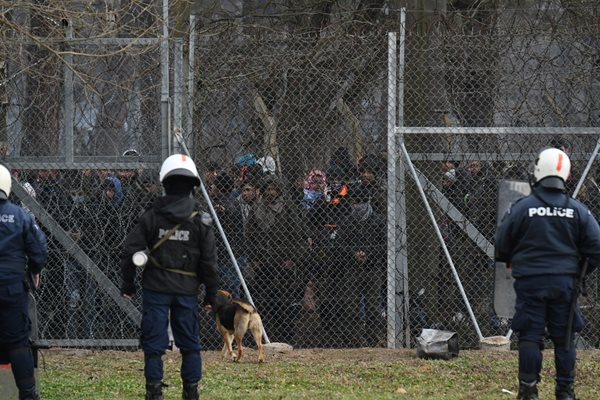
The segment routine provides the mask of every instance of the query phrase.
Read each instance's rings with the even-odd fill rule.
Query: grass
[[[365,349],[335,350],[295,350],[289,354],[267,353],[266,364],[256,364],[256,352],[249,350],[242,362],[237,364],[222,360],[218,352],[203,352],[204,376],[202,383],[201,399],[448,399],[508,399],[516,397],[517,352],[485,352],[477,350],[462,351],[458,357],[450,361],[418,359],[413,350]],[[67,350],[46,350],[40,362],[39,374],[43,399],[95,399],[142,399],[144,394],[143,359],[141,352],[131,352]],[[600,350],[587,350],[578,352],[577,376],[577,399],[600,399]],[[181,398],[178,353],[170,352],[165,356],[165,400]],[[544,353],[543,381],[539,384],[540,398],[554,398],[553,356],[551,350]],[[504,394],[503,389],[513,392]]]

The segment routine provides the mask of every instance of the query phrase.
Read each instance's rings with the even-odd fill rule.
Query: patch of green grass
[[[458,357],[448,361],[418,359],[411,350],[365,349],[344,350],[296,350],[287,354],[269,354],[265,364],[256,363],[256,352],[249,351],[240,364],[222,360],[218,352],[203,352],[204,376],[202,383],[202,399],[444,399],[508,399],[516,397],[517,352],[488,353],[476,350],[462,351]],[[44,360],[39,370],[43,399],[88,399],[142,399],[144,394],[143,355],[139,352],[100,352],[52,350],[44,352]],[[576,393],[580,399],[600,399],[600,350],[578,352]],[[164,391],[166,400],[181,399],[181,380],[179,376],[180,356],[170,351],[164,358],[166,387]],[[546,350],[539,398],[554,398],[553,353]],[[513,391],[514,395],[503,393],[503,389]]]

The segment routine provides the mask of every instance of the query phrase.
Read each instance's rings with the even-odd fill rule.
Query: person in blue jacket
[[[26,267],[31,275],[31,282],[36,288],[39,284],[40,273],[47,261],[48,254],[46,237],[34,221],[32,215],[8,200],[11,190],[11,175],[9,170],[4,166],[0,164],[0,350],[8,356],[16,385],[19,391],[19,400],[35,400],[39,398],[36,388],[34,372],[34,360],[30,342],[31,324],[28,313],[29,301],[26,279]]]
[[[567,328],[578,277],[583,260],[588,260],[588,273],[600,263],[600,228],[597,221],[582,203],[569,197],[565,189],[565,182],[570,174],[570,159],[564,151],[554,148],[546,148],[541,151],[535,161],[532,182],[532,193],[514,203],[504,216],[495,236],[495,259],[510,264],[515,281],[516,303],[512,326],[513,330],[518,333],[519,363],[519,399],[538,399],[537,384],[540,380],[540,373],[542,365],[542,352],[546,329],[554,345],[556,380],[555,392],[557,400],[568,400],[575,399],[574,389],[576,353],[573,344],[574,337],[568,333],[582,331],[584,323],[580,311],[576,308],[571,329]]]

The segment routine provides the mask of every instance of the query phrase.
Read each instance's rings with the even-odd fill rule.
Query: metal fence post
[[[193,137],[194,101],[193,102],[195,87],[195,57],[196,35],[196,17],[193,13],[190,17],[188,59],[188,72],[187,115],[185,132],[188,132],[188,142],[192,149],[194,145],[193,141]]]
[[[164,161],[171,153],[171,144],[169,120],[169,50],[169,0],[163,0],[163,35],[161,39],[160,51],[161,55],[161,156]]]
[[[388,145],[387,176],[387,287],[387,348],[395,348],[398,346],[397,339],[397,328],[396,285],[397,281],[396,270],[396,168],[397,163],[396,156],[397,152],[395,128],[396,124],[396,82],[397,78],[396,45],[396,33],[390,32],[388,35],[388,133],[387,141]]]
[[[183,121],[183,88],[184,84],[183,75],[183,41],[179,38],[173,39],[173,116],[173,120],[172,122],[174,131],[178,131],[181,130]]]
[[[406,197],[405,182],[406,175],[403,163],[396,160],[396,165],[397,171],[396,176],[398,184],[396,199],[400,207],[401,212],[398,215],[398,228],[401,235],[397,235],[396,252],[397,261],[396,264],[401,273],[400,277],[396,277],[402,280],[402,297],[403,315],[404,317],[399,326],[404,328],[404,333],[405,347],[410,347],[410,301],[408,268],[407,247]],[[405,126],[405,120],[404,114],[405,60],[406,24],[406,8],[401,8],[399,53],[398,66],[399,70],[398,79],[398,126]],[[404,138],[401,134],[399,138],[401,144]],[[396,150],[398,153],[398,146]]]
[[[62,146],[64,153],[66,163],[70,164],[73,162],[74,152],[74,139],[73,135],[74,111],[73,77],[73,56],[70,50],[70,42],[73,38],[73,29],[71,21],[65,21],[65,34],[66,38],[65,45],[67,47],[67,51],[64,57],[64,116],[63,139],[64,147]]]

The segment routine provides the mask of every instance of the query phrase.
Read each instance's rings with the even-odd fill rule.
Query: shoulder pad
[[[213,219],[209,213],[205,212],[201,212],[201,221],[204,225],[208,226],[212,226],[213,222]]]

